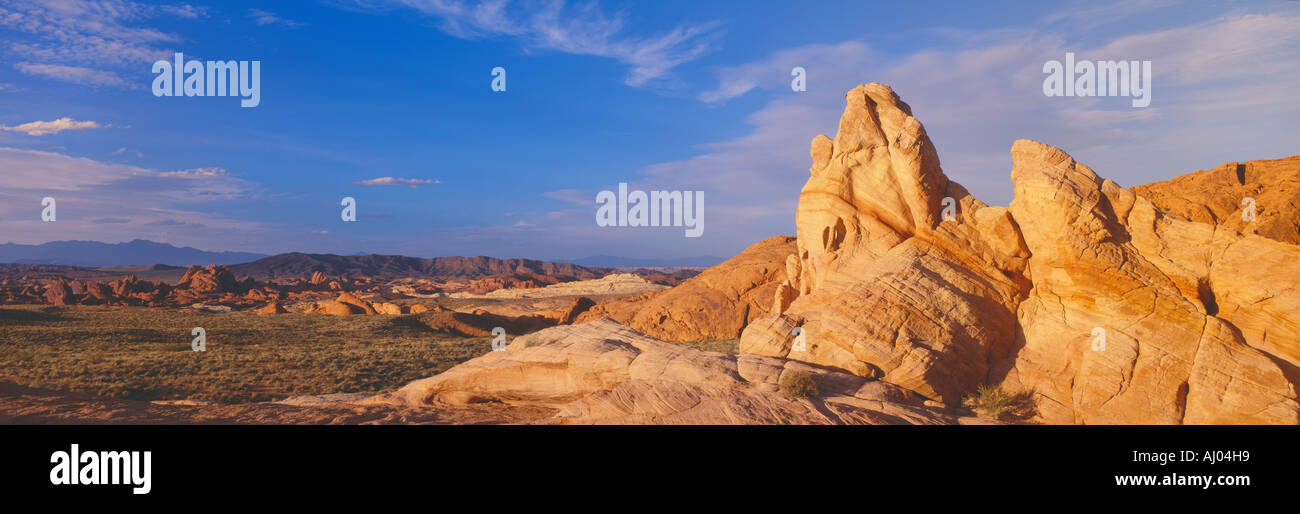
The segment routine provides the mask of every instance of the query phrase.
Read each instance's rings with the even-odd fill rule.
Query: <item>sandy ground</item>
[[[276,403],[216,404],[197,404],[193,402],[155,402],[135,400],[110,399],[91,395],[26,387],[0,378],[0,424],[481,424],[510,423],[547,417],[551,412],[547,409],[523,407],[474,406],[452,409],[420,409],[371,405],[363,406],[334,402],[317,402],[314,406],[291,405]]]

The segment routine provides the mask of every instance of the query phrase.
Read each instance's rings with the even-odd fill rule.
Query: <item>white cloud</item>
[[[283,18],[273,13],[260,9],[254,8],[248,10],[247,17],[257,25],[261,26],[278,24],[290,27],[296,27],[304,25],[303,23]]]
[[[833,63],[842,69],[863,69],[873,56],[873,51],[862,41],[847,41],[837,44],[815,44],[797,48],[778,51],[766,59],[718,70],[719,85],[716,89],[699,94],[699,99],[706,102],[717,102],[737,97],[761,86],[770,89],[784,86],[786,91],[790,91],[789,85],[793,79],[791,72],[794,67],[806,67],[821,64]],[[827,85],[826,76],[819,72],[808,77],[808,88],[815,92],[820,85]]]
[[[37,136],[53,134],[69,130],[80,130],[100,128],[106,127],[94,121],[75,121],[68,117],[64,117],[50,121],[35,121],[14,126],[0,125],[0,129],[8,131],[28,133],[28,135]]]
[[[1270,15],[1236,14],[1178,27],[1087,42],[1068,41],[1053,31],[997,29],[983,36],[966,34],[957,49],[926,49],[891,59],[857,41],[786,49],[752,63],[718,70],[718,86],[700,95],[701,101],[716,102],[760,91],[770,96],[767,105],[749,118],[753,128],[748,135],[711,146],[711,151],[690,159],[654,165],[642,171],[658,180],[713,183],[722,194],[714,194],[709,208],[772,200],[791,207],[806,176],[808,143],[818,132],[832,136],[843,105],[843,93],[860,82],[889,82],[922,122],[939,151],[945,172],[987,203],[1004,205],[1011,197],[1009,147],[1016,138],[1031,138],[1060,147],[1109,178],[1129,187],[1236,160],[1276,158],[1296,153],[1296,134],[1300,134],[1300,102],[1293,85],[1300,82],[1300,14],[1278,13]],[[1127,98],[1047,98],[1041,93],[1043,62],[1062,58],[1067,50],[1085,60],[1133,59],[1153,61],[1152,105],[1145,109],[1132,109]],[[790,91],[790,67],[798,65],[807,69],[808,92]]]
[[[15,68],[25,73],[51,78],[68,82],[92,86],[109,86],[129,89],[142,86],[134,86],[117,74],[112,72],[82,67],[51,64],[43,64],[22,62],[15,64]]]
[[[526,49],[555,51],[573,54],[611,58],[632,68],[625,80],[628,85],[641,86],[667,75],[677,66],[696,59],[712,50],[717,37],[717,23],[679,25],[657,35],[645,36],[628,34],[622,12],[608,17],[596,2],[570,7],[560,0],[541,2],[513,2],[509,0],[487,0],[476,2],[453,0],[389,0],[378,2],[382,6],[405,6],[438,18],[443,31],[455,37],[473,39],[504,36],[518,39]],[[357,5],[364,8],[375,8],[374,2],[356,1]]]
[[[595,193],[591,193],[577,189],[563,189],[561,190],[543,192],[541,196],[581,206],[595,206]]]
[[[1058,24],[1083,30],[1090,29],[1129,18],[1136,15],[1148,13],[1176,5],[1179,0],[1119,0],[1100,5],[1094,4],[1075,6],[1058,10],[1049,14],[1042,19],[1045,24]]]
[[[52,152],[0,147],[0,169],[5,170],[5,180],[0,183],[0,217],[5,220],[4,240],[23,243],[38,243],[56,240],[81,239],[105,241],[143,239],[195,246],[234,248],[247,247],[249,241],[266,234],[271,227],[264,222],[239,220],[201,209],[215,202],[251,199],[257,197],[253,185],[219,168],[198,168],[189,170],[161,171],[130,165],[109,163]],[[58,206],[58,222],[40,222],[41,199],[47,196],[55,198]]]
[[[429,184],[440,183],[439,181],[423,179],[400,178],[388,177],[377,178],[354,182],[351,183],[352,186],[375,187],[406,187],[415,188],[420,186]]]
[[[181,39],[175,35],[138,25],[141,21],[161,16],[196,19],[205,15],[205,9],[185,4],[170,6],[158,6],[122,0],[63,0],[43,2],[20,0],[0,0],[0,26],[33,36],[28,40],[13,38],[0,44],[10,54],[22,61],[16,66],[20,71],[85,85],[133,88],[131,84],[111,69],[143,68],[136,65],[152,62],[170,54],[164,47],[179,43]]]

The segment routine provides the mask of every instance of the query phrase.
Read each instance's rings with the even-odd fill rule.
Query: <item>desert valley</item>
[[[1009,206],[987,206],[946,176],[922,123],[889,86],[873,83],[850,90],[835,136],[811,140],[811,167],[794,215],[798,233],[759,240],[739,255],[708,269],[601,268],[517,259],[284,254],[236,265],[84,268],[33,264],[0,265],[0,423],[462,423],[593,424],[1298,424],[1300,413],[1300,157],[1222,164],[1151,184],[1125,188],[1051,145],[1029,140],[1010,142],[1014,196]],[[193,328],[204,328],[206,349],[192,351]]]

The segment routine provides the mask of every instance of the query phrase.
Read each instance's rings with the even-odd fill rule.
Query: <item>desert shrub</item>
[[[819,391],[811,373],[805,371],[793,370],[789,370],[782,374],[779,380],[778,387],[780,393],[792,398],[811,398],[819,395]]]
[[[965,403],[967,407],[976,411],[986,417],[996,420],[1001,419],[1012,411],[1014,401],[1013,397],[1005,392],[999,385],[985,384],[978,387],[974,395],[967,398]]]

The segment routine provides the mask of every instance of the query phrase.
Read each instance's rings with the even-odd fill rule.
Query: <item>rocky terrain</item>
[[[1014,199],[1007,207],[985,205],[944,174],[933,144],[909,107],[886,85],[872,83],[851,90],[835,138],[819,135],[811,141],[811,167],[795,213],[797,236],[762,240],[731,259],[666,289],[595,299],[579,295],[653,283],[643,278],[583,276],[581,268],[539,268],[524,261],[491,268],[497,277],[442,281],[407,276],[385,280],[325,273],[267,285],[220,267],[191,268],[176,285],[60,282],[5,294],[57,303],[94,301],[185,302],[214,294],[235,302],[250,295],[296,300],[305,312],[354,315],[402,314],[396,321],[463,336],[489,336],[493,327],[506,327],[510,344],[383,395],[297,398],[259,409],[252,421],[278,419],[284,422],[465,422],[568,424],[984,424],[971,407],[993,389],[1030,404],[1007,421],[1061,424],[1300,424],[1300,256],[1297,193],[1300,157],[1233,164],[1127,190],[1053,146],[1025,139],[1011,144]],[[379,268],[455,271],[474,261],[381,260]],[[676,342],[740,338],[738,355],[703,351]],[[486,304],[455,309],[411,303],[425,298],[450,299],[456,294]],[[139,423],[191,415],[136,404]],[[499,299],[526,300],[529,308],[488,309]],[[1243,197],[1255,199],[1256,219],[1241,219]],[[40,408],[0,410],[0,419],[18,419]],[[42,393],[30,393],[15,405],[40,405]],[[296,267],[264,265],[268,277]],[[84,407],[92,420],[108,408]]]
[[[576,296],[618,297],[665,289],[697,273],[690,270],[664,271],[641,269],[626,272],[539,261],[457,257],[426,259],[374,255],[354,257],[286,253],[247,264],[181,268],[159,265],[110,267],[94,269],[50,265],[0,264],[0,304],[25,304],[135,306],[179,308],[192,307],[214,311],[251,310],[268,313],[291,311],[333,314],[401,314],[431,310],[439,304],[420,300],[452,297],[490,299],[552,298],[556,301],[508,308],[514,314],[534,314],[559,308]]]
[[[480,294],[469,292],[451,293],[452,298],[501,298],[505,299],[528,298],[544,298],[565,296],[592,295],[633,295],[669,289],[667,285],[657,284],[631,273],[615,273],[596,279],[557,283],[541,287],[522,288],[514,287],[502,287]]]
[[[539,405],[557,410],[546,422],[617,423],[951,422],[980,387],[996,386],[1033,400],[1031,421],[1048,423],[1295,424],[1300,420],[1295,384],[1300,380],[1300,280],[1294,268],[1300,247],[1232,229],[1232,225],[1191,221],[1105,179],[1057,148],[1024,139],[1012,145],[1015,198],[1009,207],[986,206],[944,175],[934,148],[918,119],[887,85],[869,84],[850,91],[835,139],[819,136],[812,142],[812,168],[798,205],[796,247],[781,249],[789,240],[770,240],[670,290],[598,305],[578,318],[588,325],[551,328],[516,340],[505,352],[493,352],[369,402],[438,407],[470,404]],[[764,402],[780,375],[802,365],[819,377],[819,422],[791,404]],[[697,339],[742,328],[739,357],[713,356],[666,345],[607,317],[615,317],[666,339]],[[735,301],[765,287],[772,298],[756,305]],[[897,416],[909,399],[925,409]],[[869,405],[865,411],[840,411],[840,405]],[[714,291],[718,299],[698,301]]]
[[[877,378],[951,405],[985,382],[1034,395],[1040,421],[1057,423],[1297,423],[1296,356],[1300,349],[1300,281],[1291,262],[1300,256],[1300,247],[1237,232],[1226,226],[1185,221],[1166,214],[1152,202],[1102,178],[1058,149],[1025,139],[1012,147],[1015,198],[1009,208],[985,206],[943,175],[932,144],[910,110],[887,86],[872,84],[852,90],[835,140],[819,136],[812,144],[812,175],[802,191],[797,218],[799,249],[783,282],[776,312],[749,325],[741,339],[741,351],[809,361]],[[957,208],[951,221],[941,218],[944,198],[954,198]],[[801,328],[807,344],[796,350],[791,330]]]
[[[1171,180],[1133,187],[1132,192],[1149,200],[1164,213],[1184,220],[1223,225],[1239,232],[1259,235],[1285,243],[1300,244],[1300,155],[1282,159],[1227,163],[1216,168],[1183,175]],[[1249,220],[1242,216],[1249,199],[1254,200],[1255,219]]]
[[[578,318],[579,323],[607,317],[654,337],[668,341],[689,341],[737,338],[748,323],[769,311],[778,286],[785,276],[784,258],[795,250],[795,238],[778,236],[754,244],[738,255],[670,289],[601,303]]]
[[[727,355],[696,350],[654,339],[605,318],[586,324],[553,328],[515,339],[505,351],[492,352],[433,377],[417,381],[393,393],[356,402],[361,405],[386,405],[396,407],[458,409],[473,405],[497,405],[510,409],[533,408],[551,412],[546,417],[516,421],[549,424],[933,424],[959,422],[957,417],[897,387],[828,368],[790,360],[754,355]],[[811,380],[816,393],[803,398],[781,393],[781,384],[799,373]]]

